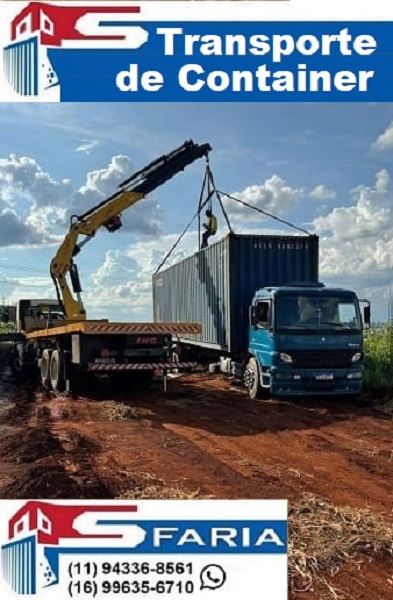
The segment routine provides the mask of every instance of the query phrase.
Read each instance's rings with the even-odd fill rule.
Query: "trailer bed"
[[[26,338],[30,340],[74,333],[81,333],[85,335],[179,335],[190,334],[200,334],[202,330],[201,325],[193,323],[136,323],[95,321],[89,320],[37,330],[26,333]]]

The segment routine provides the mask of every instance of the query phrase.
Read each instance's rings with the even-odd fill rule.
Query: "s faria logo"
[[[131,50],[139,48],[148,41],[148,32],[131,20],[141,13],[138,6],[113,7],[99,6],[69,6],[49,4],[41,2],[30,2],[10,23],[10,43],[3,49],[3,67],[6,80],[19,96],[39,96],[55,86],[59,86],[61,82],[56,72],[54,57],[58,51],[76,49],[118,50],[123,49]]]
[[[9,511],[8,526],[0,521],[2,536],[6,537],[0,548],[0,568],[3,581],[12,592],[21,595],[38,595],[46,588],[53,588],[54,597],[60,597],[62,591],[71,585],[74,569],[80,562],[74,563],[74,558],[82,556],[84,563],[96,565],[103,561],[106,565],[130,559],[161,555],[167,556],[226,554],[287,554],[287,520],[268,521],[220,519],[193,518],[187,505],[191,501],[179,501],[184,508],[175,507],[182,514],[189,514],[190,518],[175,519],[173,510],[158,501],[140,501],[137,505],[123,504],[113,501],[82,504],[39,501],[30,500],[15,511]],[[198,516],[208,509],[199,505]],[[165,510],[169,514],[166,519],[162,515]],[[8,501],[2,501],[3,508]],[[161,517],[153,518],[158,513]]]
[[[146,536],[146,531],[134,523],[126,522],[128,527],[124,528],[124,513],[136,513],[137,506],[120,506],[58,505],[30,500],[9,520],[8,531],[9,542],[1,546],[1,569],[3,578],[16,594],[36,594],[43,588],[59,583],[59,554],[111,553],[114,545],[119,553],[126,544],[128,552],[143,542]],[[122,519],[119,518],[119,513],[123,513]],[[93,546],[99,542],[99,548]]]

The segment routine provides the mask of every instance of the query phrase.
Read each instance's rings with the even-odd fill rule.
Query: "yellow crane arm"
[[[120,215],[125,210],[133,205],[197,159],[203,156],[207,157],[211,149],[209,144],[197,145],[192,140],[186,142],[181,146],[170,153],[157,159],[121,183],[117,192],[82,215],[72,217],[70,228],[50,265],[50,272],[56,288],[58,298],[63,310],[66,319],[72,321],[86,320],[86,312],[81,297],[81,289],[77,267],[73,260],[87,241],[91,240],[102,226],[106,227],[108,231],[113,232],[121,227]],[[71,291],[66,275],[70,276],[73,292]],[[79,235],[86,236],[78,245]]]
[[[86,241],[94,236],[98,229],[106,223],[110,223],[112,219],[131,206],[143,198],[143,194],[139,193],[124,191],[114,198],[109,202],[92,213],[90,217],[86,220],[77,221],[72,223],[69,231],[51,262],[50,271],[52,278],[57,284],[61,295],[61,299],[65,316],[67,320],[83,320],[87,317],[80,294],[81,290],[76,289],[77,299],[74,298],[66,277],[69,271],[77,289],[79,287],[78,276],[75,264],[73,258],[79,251],[82,245],[78,245],[79,234],[87,236]]]

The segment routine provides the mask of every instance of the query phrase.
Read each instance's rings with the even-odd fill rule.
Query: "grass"
[[[136,409],[126,404],[114,401],[107,401],[102,405],[101,415],[104,420],[111,421],[127,421],[139,418],[138,417],[138,414]]]
[[[171,500],[211,499],[215,496],[203,494],[200,489],[189,489],[183,482],[176,481],[169,483],[148,472],[142,472],[137,474],[135,479],[135,474],[125,473],[133,484],[125,487],[117,498],[118,499],[127,500],[154,499]]]
[[[123,499],[127,500],[136,499],[163,499],[167,500],[174,499],[188,500],[193,499],[200,499],[204,497],[200,495],[199,490],[188,491],[181,487],[176,485],[174,486],[170,486],[163,484],[161,485],[151,485],[137,489],[128,490],[119,496],[118,499]]]
[[[325,578],[335,576],[346,564],[355,564],[359,566],[367,559],[384,557],[393,558],[393,524],[385,520],[382,516],[365,509],[333,505],[311,494],[304,494],[299,500],[290,504],[288,517],[289,533],[288,556],[290,590],[294,594],[304,591],[312,591],[317,587],[322,589],[322,597],[334,599],[346,597]]]
[[[393,327],[386,327],[379,330],[371,330],[367,335],[365,341],[365,388],[370,390],[387,391],[391,389],[393,385]]]

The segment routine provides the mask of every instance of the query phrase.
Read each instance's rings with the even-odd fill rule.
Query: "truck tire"
[[[252,357],[248,362],[246,368],[245,376],[245,380],[249,393],[250,399],[256,399],[264,397],[262,391],[260,384],[260,376],[258,364],[255,358]]]
[[[64,360],[62,352],[58,350],[54,350],[51,355],[50,364],[49,377],[51,386],[54,391],[62,392],[65,388],[64,365]]]
[[[51,358],[51,352],[47,349],[45,349],[42,354],[40,365],[40,374],[41,382],[44,387],[48,387],[49,383],[50,364]]]

